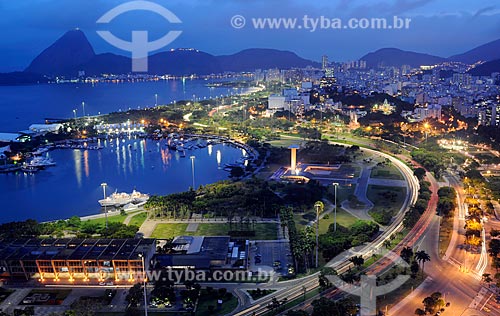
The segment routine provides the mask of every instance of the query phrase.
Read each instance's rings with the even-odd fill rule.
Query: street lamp
[[[75,121],[75,125],[77,120],[76,114],[76,111],[78,110],[74,109],[73,110],[74,117]]]
[[[141,253],[137,255],[141,258],[143,270],[143,286],[144,306],[144,312],[145,316],[148,316],[148,312],[147,308],[148,308],[147,302],[147,298],[146,279],[146,274],[145,259],[143,254]]]
[[[157,107],[158,103],[158,94],[155,94],[155,107]]]
[[[83,116],[85,119],[85,102],[82,101],[82,104]]]
[[[321,209],[323,206],[322,202],[319,201],[315,203],[314,206],[316,210],[316,259],[315,257],[316,268],[318,268],[319,264],[319,259],[318,261],[319,255],[319,213]]]
[[[107,214],[106,201],[104,201],[104,208],[105,216],[105,222],[106,234],[107,236],[108,228],[108,219]],[[107,183],[101,183],[101,186],[103,189],[104,200],[106,199],[106,191]]]
[[[334,232],[336,232],[337,228],[337,188],[339,185],[339,183],[335,183],[337,182],[331,184],[334,186],[334,197],[335,201],[334,210]]]
[[[193,155],[194,156],[190,156],[192,169],[192,187],[194,191],[195,189],[195,181],[194,168],[194,164],[195,156]]]

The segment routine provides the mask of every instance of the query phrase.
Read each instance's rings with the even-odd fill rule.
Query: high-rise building
[[[329,63],[328,60],[328,56],[324,55],[322,57],[322,70],[325,71],[328,67]]]

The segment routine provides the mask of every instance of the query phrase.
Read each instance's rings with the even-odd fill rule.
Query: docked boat
[[[41,147],[39,148],[31,154],[35,155],[33,156],[38,156],[48,152],[49,150],[50,149],[43,147]]]
[[[141,203],[148,201],[150,196],[147,194],[141,193],[135,190],[133,190],[133,191],[131,194],[132,199],[132,203],[136,204]]]
[[[149,195],[141,193],[135,190],[131,194],[125,193],[118,193],[116,192],[105,198],[98,201],[101,206],[112,207],[118,207],[129,204],[137,204],[145,202],[149,199]]]
[[[28,164],[28,165],[40,168],[43,168],[51,166],[55,166],[56,164],[53,160],[49,158],[39,157],[34,157]]]
[[[27,164],[23,164],[25,165],[21,166],[21,171],[22,171],[26,173],[32,174],[37,172],[41,169],[38,167],[37,167]]]

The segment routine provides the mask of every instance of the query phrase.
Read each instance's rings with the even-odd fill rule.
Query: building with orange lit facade
[[[156,239],[74,239],[66,238],[64,239],[21,239],[0,241],[0,276],[4,278],[22,278],[27,280],[31,278],[37,278],[42,282],[73,282],[77,283],[113,281],[131,281],[138,276],[142,277],[145,271],[144,266],[148,267],[156,249]]]

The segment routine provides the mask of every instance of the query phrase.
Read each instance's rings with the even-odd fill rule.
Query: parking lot
[[[273,270],[283,275],[287,274],[287,264],[293,265],[289,244],[287,241],[258,241],[250,248],[250,267],[251,271],[256,271],[260,268],[262,270]],[[275,265],[280,262],[279,268]]]

